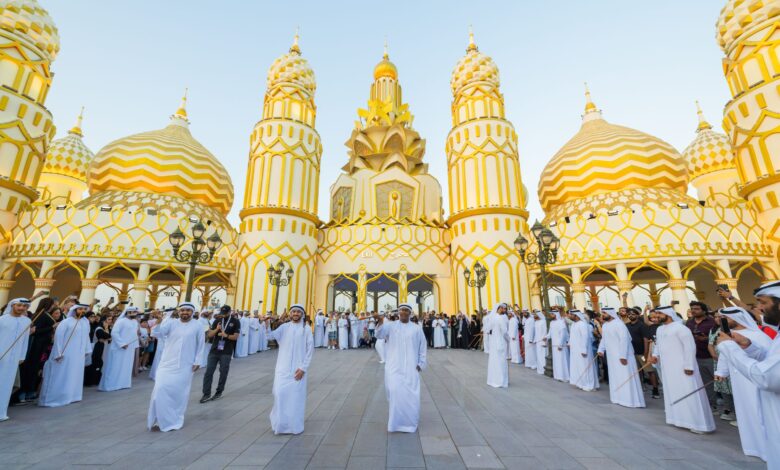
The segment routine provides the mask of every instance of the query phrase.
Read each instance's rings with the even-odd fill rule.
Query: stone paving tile
[[[751,469],[766,468],[762,462],[742,455],[736,428],[720,423],[715,434],[700,436],[664,424],[662,400],[649,400],[646,410],[631,410],[609,404],[607,388],[588,394],[519,366],[510,366],[510,389],[491,389],[484,384],[487,354],[463,351],[428,351],[429,366],[421,377],[421,419],[418,434],[386,433],[387,407],[383,384],[383,370],[373,352],[316,350],[309,374],[305,432],[301,436],[273,435],[268,417],[273,401],[271,393],[276,352],[265,353],[233,361],[224,398],[218,402],[199,405],[202,371],[195,374],[184,428],[172,433],[151,433],[146,430],[145,416],[153,383],[143,375],[135,379],[132,390],[109,393],[86,389],[83,402],[60,408],[16,407],[9,410],[11,420],[0,424],[0,468],[58,469],[83,467],[138,470],[138,458],[155,463],[154,468],[283,468],[418,468],[664,468]],[[72,431],[83,428],[88,423],[89,435]]]

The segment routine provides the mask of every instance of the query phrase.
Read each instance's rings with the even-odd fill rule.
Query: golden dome
[[[298,43],[299,36],[296,33],[293,45],[288,52],[275,60],[269,68],[267,76],[267,87],[270,89],[282,83],[295,85],[304,89],[313,94],[316,89],[316,82],[314,73],[307,61],[302,57]]]
[[[736,42],[742,37],[759,29],[768,21],[776,19],[780,14],[780,0],[729,0],[721,11],[716,25],[717,31],[716,36],[719,44],[725,53],[729,53]]]
[[[26,37],[33,46],[39,50],[48,61],[54,61],[60,47],[58,30],[54,22],[46,10],[41,7],[36,0],[0,0],[0,28],[22,37]]]
[[[711,126],[706,120],[697,102],[699,124],[696,137],[682,153],[688,165],[688,172],[691,179],[706,173],[724,169],[736,168],[733,151],[729,138],[724,134],[713,131]]]
[[[538,187],[539,198],[545,212],[550,212],[557,206],[587,196],[635,188],[664,188],[686,193],[688,180],[685,161],[671,145],[658,138],[630,128],[609,123],[602,118],[601,113],[590,100],[589,94],[581,128],[553,157],[542,172]]]
[[[396,66],[389,60],[388,47],[386,42],[384,48],[383,58],[375,67],[373,72],[374,80],[377,80],[384,77],[390,78],[394,80],[398,80],[398,74]]]
[[[68,133],[66,137],[52,141],[48,149],[42,172],[58,174],[69,176],[77,179],[86,182],[87,178],[88,167],[95,155],[85,144],[82,139],[83,135],[81,127],[83,118],[83,108],[77,119],[77,123]]]
[[[190,134],[184,103],[171,118],[171,123],[163,129],[131,135],[111,142],[99,151],[89,168],[89,191],[91,195],[104,191],[130,191],[178,196],[216,209],[225,215],[229,212],[233,202],[234,192],[230,176],[220,162]]]
[[[479,52],[474,40],[473,32],[470,32],[469,39],[469,44],[466,55],[459,60],[454,69],[451,76],[451,85],[452,93],[455,94],[461,89],[467,85],[478,82],[485,82],[497,88],[500,84],[499,71],[497,66],[491,57]]]

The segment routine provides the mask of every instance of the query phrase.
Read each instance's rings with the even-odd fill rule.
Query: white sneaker
[[[730,421],[729,424],[735,427],[738,427],[738,421],[736,420],[732,421]]]

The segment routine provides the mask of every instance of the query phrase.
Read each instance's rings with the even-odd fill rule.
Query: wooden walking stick
[[[673,402],[672,405],[676,405],[678,403],[691,396],[704,389],[708,386],[714,382],[714,379],[709,381],[700,387],[678,399]]]
[[[77,320],[64,345],[62,350],[60,354],[57,358],[53,358],[55,359],[55,361],[64,357],[64,353],[72,337],[79,325],[81,318],[77,318]]]
[[[38,317],[45,313],[50,316],[47,311],[43,309],[35,315],[27,326],[17,338],[13,342],[5,352],[0,357],[0,361],[12,350],[18,341],[26,335],[29,330],[34,324]]]
[[[575,386],[586,374],[597,360],[600,357],[597,355],[595,355],[593,360],[591,361],[575,382]]]
[[[616,392],[630,381],[642,371],[652,365],[653,365],[651,362],[647,361],[645,365],[640,368],[627,379],[622,383],[615,389]]]

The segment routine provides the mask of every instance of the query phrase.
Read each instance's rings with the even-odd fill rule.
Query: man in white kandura
[[[520,329],[519,331],[520,321],[519,312],[514,311],[509,319],[508,328],[510,355],[510,359],[512,363],[519,364],[523,362],[520,350]]]
[[[149,372],[149,378],[154,381],[156,376],[156,371],[158,367],[159,363],[164,351],[164,338],[156,338],[157,341],[155,353],[151,368]],[[172,321],[172,316],[176,309],[174,308],[167,308],[163,310],[162,318],[160,321],[160,325],[167,321]],[[154,337],[154,333],[153,330],[151,336]]]
[[[92,353],[92,345],[89,338],[90,326],[88,320],[84,317],[90,306],[76,303],[68,311],[67,318],[60,323],[55,330],[54,341],[49,358],[44,365],[42,385],[38,405],[46,407],[58,407],[82,400],[84,373],[86,357]]]
[[[569,382],[569,373],[570,369],[569,362],[569,350],[568,346],[569,340],[569,333],[566,322],[562,317],[558,310],[551,311],[555,315],[555,319],[551,321],[550,325],[549,334],[551,342],[551,347],[553,370],[553,378],[558,381]]]
[[[653,364],[659,364],[661,380],[664,387],[664,398],[666,423],[679,427],[686,428],[698,434],[715,431],[715,426],[711,409],[698,368],[696,357],[696,345],[691,330],[684,325],[681,319],[671,306],[654,308],[654,314],[659,325],[656,334],[656,342],[651,360]],[[676,403],[674,402],[697,390],[698,391]]]
[[[592,347],[593,343],[593,327],[587,320],[585,314],[578,310],[574,309],[569,311],[569,316],[573,323],[572,324],[569,336],[569,348],[570,356],[569,360],[570,368],[570,378],[569,383],[584,391],[593,391],[599,389],[598,371],[595,365],[595,360]]]
[[[486,323],[487,333],[490,338],[489,342],[490,350],[488,360],[487,383],[489,386],[497,388],[508,388],[507,340],[509,339],[508,332],[508,320],[506,316],[507,307],[507,303],[500,303],[493,307],[491,314],[486,317],[491,319]]]
[[[29,337],[35,330],[26,314],[30,305],[30,300],[25,298],[18,298],[10,301],[0,319],[0,421],[8,420],[7,410],[19,366],[25,359],[27,353]]]
[[[523,321],[523,340],[525,356],[525,367],[532,369],[536,369],[536,351],[534,343],[535,323],[534,315],[527,311],[525,311]]]
[[[359,325],[358,317],[353,313],[355,312],[350,312],[348,317],[349,325],[349,339],[350,337],[349,346],[352,349],[356,349],[358,346],[358,341],[360,336]]]
[[[249,342],[249,320],[246,313],[241,313],[239,318],[240,328],[239,336],[235,346],[234,357],[239,358],[243,358],[248,356]]]
[[[203,311],[197,320],[201,328],[203,334],[204,342],[205,343],[207,331],[210,329],[211,317],[211,311]],[[197,362],[199,368],[204,368],[207,366],[209,349],[210,344],[206,344],[203,349],[199,358]],[[154,328],[151,333],[154,334]]]
[[[534,342],[536,357],[536,370],[538,374],[543,375],[546,364],[546,359],[548,352],[547,344],[548,342],[548,332],[545,314],[538,310],[533,312],[536,317],[534,324]]]
[[[190,394],[191,385],[194,372],[198,370],[205,345],[205,334],[199,321],[192,319],[195,308],[193,304],[186,302],[179,305],[179,318],[155,326],[156,337],[165,337],[166,346],[158,367],[154,388],[151,397],[147,421],[148,430],[157,429],[164,432],[180,429],[183,425]]]
[[[291,307],[288,314],[290,319],[282,318],[283,323],[269,333],[268,338],[276,340],[279,346],[273,385],[274,404],[270,414],[271,427],[275,434],[301,434],[304,430],[305,407],[307,395],[307,371],[311,361],[313,352],[313,338],[312,331],[306,327],[304,322],[305,310],[303,306],[296,304]]]
[[[426,367],[427,342],[421,327],[409,321],[414,308],[409,304],[404,303],[398,306],[399,321],[384,323],[384,318],[377,315],[377,329],[375,333],[377,338],[386,340],[385,351],[386,358],[385,371],[385,388],[389,406],[388,432],[404,432],[411,433],[416,432],[419,423],[420,405],[420,371]]]
[[[376,336],[377,319],[374,319],[375,325],[375,333],[374,335],[376,339],[375,345],[375,349],[379,358],[379,364],[385,364],[385,349],[386,343],[385,339],[381,339]],[[387,316],[387,312],[380,315],[384,318]]]
[[[718,339],[719,360],[727,358],[731,369],[736,369],[760,390],[760,413],[762,417],[767,439],[765,454],[768,470],[780,470],[780,448],[777,444],[777,439],[780,434],[780,338],[779,334],[766,349],[755,344],[740,331],[729,336],[721,332]],[[780,282],[774,282],[763,285],[753,293],[763,314],[762,323],[776,331],[780,325]]]
[[[337,323],[338,327],[338,350],[344,350],[348,349],[349,336],[349,332],[348,327],[349,323],[346,318],[345,314],[341,314],[341,315]]]
[[[754,456],[766,461],[767,438],[761,413],[760,394],[758,387],[736,367],[737,365],[729,356],[725,356],[722,360],[718,360],[715,375],[715,381],[723,381],[730,377],[730,382],[736,413],[739,419],[738,427],[742,448],[745,455]],[[737,307],[720,309],[719,314],[727,319],[731,331],[738,332],[738,334],[750,340],[751,344],[757,346],[753,350],[753,359],[757,359],[760,351],[767,351],[771,346],[772,341],[767,334],[760,330],[753,317],[744,309]]]
[[[490,338],[488,325],[492,319],[492,312],[490,312],[482,317],[482,324],[481,328],[482,338],[483,339],[482,344],[484,353],[489,354],[490,352]]]
[[[108,347],[108,353],[98,390],[103,391],[113,391],[132,387],[133,366],[135,358],[135,349],[138,344],[139,338],[138,334],[139,326],[135,319],[139,309],[133,306],[128,306],[116,320],[111,331],[111,341]]]
[[[615,404],[633,408],[642,408],[646,406],[637,369],[630,333],[614,308],[608,307],[602,307],[602,338],[599,344],[598,351],[599,356],[606,356],[608,367],[610,394],[610,401]]]
[[[326,318],[324,315],[322,310],[318,310],[317,314],[314,320],[314,348],[320,348],[326,346],[325,335],[325,324]]]

